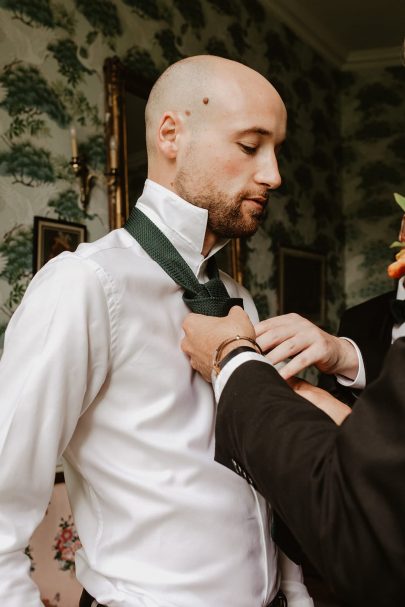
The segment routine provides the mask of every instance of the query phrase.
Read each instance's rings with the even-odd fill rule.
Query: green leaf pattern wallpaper
[[[345,289],[348,305],[352,305],[393,288],[393,281],[387,277],[386,269],[396,252],[389,248],[390,238],[397,239],[401,224],[402,214],[393,196],[394,192],[405,192],[405,67],[400,65],[382,70],[364,70],[354,73],[345,73],[342,82],[342,135],[343,147],[342,174],[344,213],[346,220],[346,246]]]
[[[390,259],[389,243],[395,240],[400,218],[392,196],[393,191],[405,192],[403,109],[404,89],[404,67],[342,74],[272,15],[262,0],[63,0],[0,0],[0,335],[4,330],[30,279],[33,215],[39,215],[86,223],[91,241],[108,231],[107,196],[103,183],[104,157],[104,112],[103,61],[116,53],[134,72],[155,79],[169,63],[191,54],[210,53],[241,60],[270,78],[284,98],[289,114],[289,133],[280,157],[283,185],[271,198],[268,215],[262,227],[243,247],[246,285],[252,290],[261,317],[277,313],[277,254],[280,244],[323,253],[327,256],[327,327],[333,330],[346,303],[354,303],[391,287],[384,270]],[[75,124],[81,151],[99,177],[87,213],[80,209],[77,186],[69,167],[70,155],[69,127]]]

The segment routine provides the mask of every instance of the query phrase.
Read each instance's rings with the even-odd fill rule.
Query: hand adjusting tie
[[[263,355],[263,351],[257,342],[253,338],[245,336],[236,335],[236,336],[227,339],[220,343],[216,350],[214,354],[213,364],[213,368],[217,375],[221,370],[221,356],[223,351],[226,346],[236,341],[247,341],[251,343],[257,353]]]

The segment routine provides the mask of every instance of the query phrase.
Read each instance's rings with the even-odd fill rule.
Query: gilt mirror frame
[[[110,229],[121,228],[130,214],[130,207],[128,165],[128,139],[126,109],[127,103],[126,99],[128,92],[146,100],[154,83],[136,74],[123,65],[119,57],[115,56],[106,59],[104,63],[105,95],[105,110],[106,114],[105,125],[106,167]],[[241,244],[240,239],[233,239],[227,247],[224,263],[219,263],[236,281],[242,284],[243,274],[241,264]],[[114,140],[116,167],[113,171],[112,161],[111,144]],[[144,122],[141,126],[140,136],[144,136]]]
[[[105,92],[105,111],[106,115],[105,126],[106,164],[106,171],[108,187],[109,217],[110,229],[122,227],[129,215],[130,209],[128,171],[128,154],[126,104],[126,99],[128,92],[135,94],[146,101],[153,83],[134,74],[127,68],[123,64],[117,56],[105,59],[104,66]],[[110,148],[113,139],[116,147],[116,169],[115,174],[112,167]],[[139,130],[144,134],[145,128],[143,123]]]

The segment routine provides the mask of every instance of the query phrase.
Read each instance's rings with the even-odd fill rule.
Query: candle
[[[73,126],[70,128],[71,144],[72,158],[77,158],[78,156],[78,150],[77,141],[76,130]]]
[[[117,169],[117,152],[116,139],[114,135],[112,135],[110,139],[110,146],[109,144],[110,151],[110,169],[113,170]]]

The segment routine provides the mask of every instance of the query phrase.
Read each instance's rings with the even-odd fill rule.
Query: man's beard
[[[243,212],[242,205],[244,200],[257,197],[267,197],[268,191],[256,192],[242,192],[236,195],[227,195],[212,184],[208,184],[202,191],[194,184],[199,177],[188,179],[188,171],[179,170],[173,184],[177,194],[189,203],[208,211],[208,222],[207,226],[213,233],[222,238],[234,238],[251,236],[255,233],[265,217],[265,203],[261,209],[248,209]]]
[[[243,201],[250,197],[246,194],[240,194],[233,197],[227,196],[223,193],[217,192],[211,194],[205,202],[209,214],[208,219],[208,226],[213,233],[223,238],[230,238],[247,237],[254,234],[263,220],[265,215],[265,209],[264,205],[260,210],[247,209],[243,213],[242,208]]]

